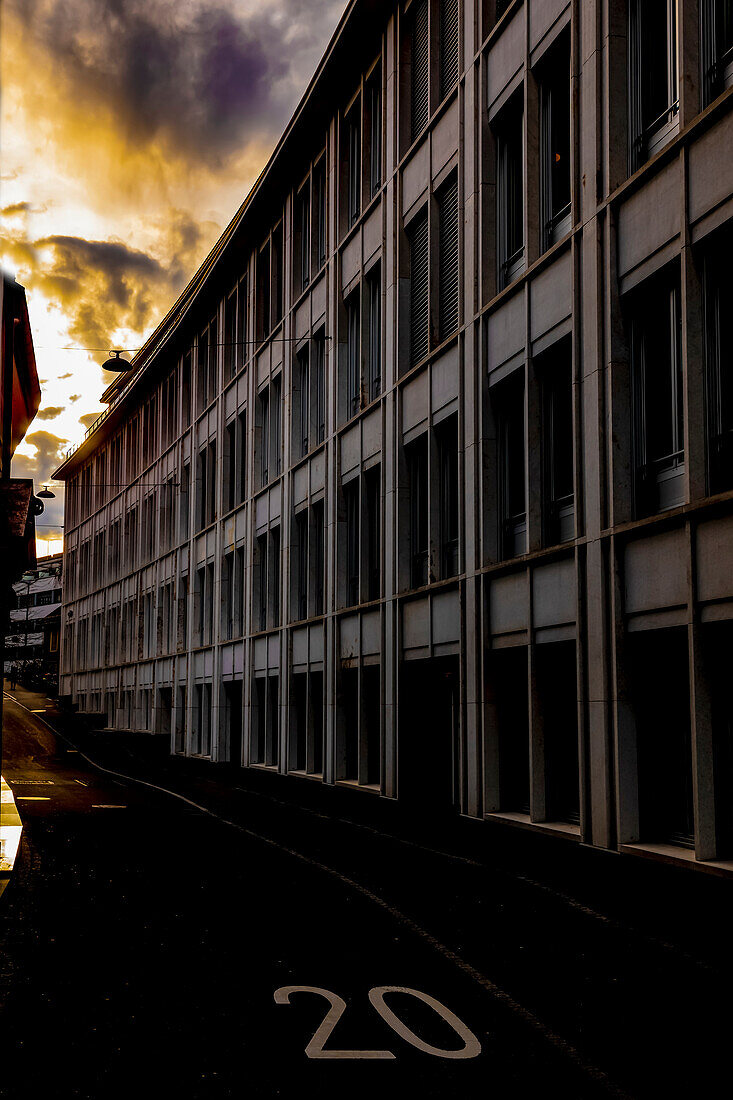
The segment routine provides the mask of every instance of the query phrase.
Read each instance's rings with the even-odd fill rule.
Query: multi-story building
[[[171,751],[357,786],[434,815],[442,810],[563,834],[599,846],[712,864],[733,860],[733,711],[727,677],[733,655],[733,98],[733,6],[723,0],[520,0],[499,4],[489,0],[353,0],[269,163],[212,254],[108,395],[109,407],[56,474],[67,482],[62,690],[85,710],[107,709],[110,727],[154,730],[170,737]]]
[[[62,592],[62,554],[54,554],[37,560],[36,567],[27,571],[13,586],[16,606],[10,610],[9,621],[5,629],[5,674],[14,672],[36,682],[45,684],[52,690],[56,690],[58,683]]]

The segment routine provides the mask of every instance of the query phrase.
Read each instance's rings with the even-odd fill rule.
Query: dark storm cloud
[[[40,409],[36,415],[36,419],[41,420],[50,420],[55,418],[63,413],[65,407],[47,406],[47,407]]]
[[[27,37],[46,53],[79,96],[93,97],[111,107],[129,143],[155,143],[190,157],[221,159],[253,137],[276,133],[293,107],[294,94],[303,87],[344,5],[343,0],[268,0],[245,10],[233,0],[209,4],[198,0],[8,0]]]

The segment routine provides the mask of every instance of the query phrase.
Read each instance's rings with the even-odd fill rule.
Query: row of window
[[[528,463],[538,446],[535,483],[541,505],[542,545],[552,546],[575,536],[574,427],[571,341],[569,336],[532,361],[530,372],[521,369],[490,388],[491,410],[495,421],[499,556],[510,558],[527,552]],[[675,265],[633,293],[625,304],[631,354],[629,407],[632,426],[633,508],[638,517],[662,511],[685,502],[684,383],[682,361],[679,271]],[[399,520],[410,533],[409,587],[459,573],[458,421],[455,416],[405,447],[404,482],[409,489],[410,513]],[[708,491],[713,494],[733,488],[733,315],[726,305],[733,300],[733,276],[725,260],[710,257],[703,266]],[[77,567],[86,589],[106,583],[148,561],[175,545],[176,487],[172,477],[160,490],[150,490],[142,503],[69,554],[67,576],[70,594],[74,595]],[[341,575],[348,578],[338,600],[341,606],[377,598],[381,507],[378,467],[343,489]],[[197,531],[215,520],[220,478],[223,507],[230,510],[246,499],[246,447],[247,410],[228,425],[224,436],[225,460],[219,472],[215,440],[198,453],[195,489]],[[308,349],[300,356],[293,428],[302,454],[323,435],[321,359],[312,364]],[[280,385],[278,376],[260,394],[258,411],[261,482],[280,474]],[[319,600],[306,597],[304,548],[313,542],[312,525],[295,516],[295,560],[302,561],[297,597],[307,609],[299,617],[322,612],[322,569],[317,571]],[[178,539],[189,537],[189,503],[193,488],[189,463],[185,463],[178,488]],[[272,616],[261,612],[260,622],[277,626]],[[429,547],[438,548],[429,562]]]

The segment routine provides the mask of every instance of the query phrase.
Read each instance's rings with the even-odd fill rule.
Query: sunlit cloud
[[[313,72],[344,7],[343,0],[5,0],[0,48],[3,82],[0,123],[3,154],[1,259],[26,287],[39,370],[45,379],[39,421],[51,423],[62,445],[79,443],[87,426],[102,410],[98,398],[113,376],[102,368],[107,348],[139,348],[195,272],[256,179]],[[32,431],[16,457],[18,476],[49,477],[53,445],[33,446],[29,438],[44,434]],[[61,488],[49,509],[60,511]]]

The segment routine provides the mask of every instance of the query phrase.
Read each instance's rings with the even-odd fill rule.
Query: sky
[[[267,160],[312,75],[346,4],[341,0],[4,0],[0,61],[3,83],[0,122],[0,261],[26,288],[42,395],[41,408],[15,455],[13,476],[34,478],[38,490],[104,407],[98,398],[114,376],[102,368],[109,348],[137,349],[161,320],[233,216]],[[64,488],[51,484],[55,496],[38,522],[38,556],[61,550]]]

